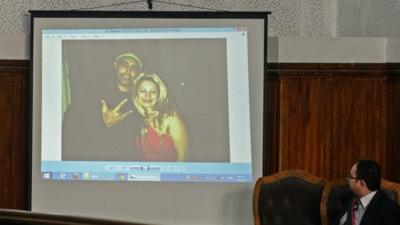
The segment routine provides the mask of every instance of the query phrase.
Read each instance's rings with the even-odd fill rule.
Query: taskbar
[[[218,182],[247,183],[252,182],[252,178],[251,174],[175,174],[171,173],[153,174],[122,173],[99,173],[77,172],[42,172],[41,175],[42,179],[46,180],[85,181],[154,181],[177,182]]]

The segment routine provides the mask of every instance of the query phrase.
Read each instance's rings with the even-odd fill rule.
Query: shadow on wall
[[[238,191],[234,193],[230,191],[229,195],[226,195],[223,201],[225,205],[223,205],[225,212],[223,216],[224,220],[224,224],[235,225],[242,225],[253,224],[252,196],[253,186],[249,185],[242,189],[238,189]]]

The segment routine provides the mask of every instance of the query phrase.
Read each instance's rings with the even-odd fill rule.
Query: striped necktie
[[[355,199],[352,201],[351,214],[351,225],[356,225],[356,220],[355,213],[358,209],[361,203],[360,199]]]

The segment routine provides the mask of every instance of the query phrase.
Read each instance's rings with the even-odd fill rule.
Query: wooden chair
[[[346,178],[340,180],[332,181],[327,183],[324,188],[322,195],[321,203],[321,207],[322,225],[337,225],[342,215],[340,215],[349,205],[352,198],[353,198],[353,194],[348,186]],[[394,200],[400,205],[400,184],[381,179],[381,188],[390,198]]]
[[[340,180],[332,181],[327,183],[324,188],[321,201],[321,213],[322,225],[334,224],[337,225],[339,220],[342,215],[340,215],[344,210],[349,205],[352,198],[353,198],[353,194],[347,184],[347,179],[342,179]]]
[[[254,224],[257,225],[295,225],[321,225],[320,208],[320,202],[325,181],[321,178],[312,175],[300,170],[290,170],[268,176],[260,177],[256,183],[253,194],[253,208]]]
[[[389,197],[395,201],[400,205],[400,183],[391,182],[387,180],[383,179],[381,181],[381,189],[386,192],[386,193]]]

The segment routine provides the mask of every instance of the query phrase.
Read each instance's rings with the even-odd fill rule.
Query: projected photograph
[[[247,31],[241,27],[197,28],[76,29],[44,30],[42,50],[43,63],[41,86],[41,179],[62,180],[158,181],[199,182],[252,182],[250,112],[250,105],[247,44]]]
[[[62,40],[62,68],[63,72],[62,87],[63,111],[62,128],[62,161],[131,161],[178,162],[230,162],[229,137],[226,39],[220,38],[201,39],[146,39],[124,40]]]

